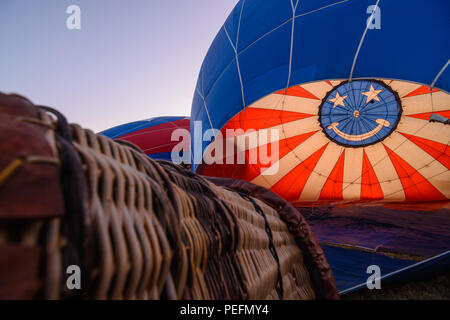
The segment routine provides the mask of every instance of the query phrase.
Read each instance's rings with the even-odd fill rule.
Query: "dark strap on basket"
[[[271,229],[265,214],[261,208],[256,202],[256,201],[244,193],[233,190],[234,192],[238,192],[241,197],[246,200],[251,202],[255,208],[256,212],[258,212],[263,218],[265,222],[265,230],[268,236],[269,240],[269,249],[275,260],[277,264],[278,268],[278,273],[277,282],[275,288],[277,292],[279,299],[283,301],[283,286],[279,258],[273,242],[273,238]]]
[[[67,240],[66,250],[64,251],[63,266],[64,264],[63,274],[67,276],[65,270],[70,265],[76,265],[80,267],[81,273],[81,290],[64,290],[65,296],[62,298],[87,298],[90,291],[90,271],[92,252],[87,251],[93,249],[91,242],[91,219],[88,210],[88,203],[87,184],[84,174],[81,160],[72,143],[72,137],[69,125],[65,117],[58,111],[46,106],[37,106],[40,108],[54,115],[57,119],[57,126],[55,134],[61,163],[61,173],[60,180],[63,191],[65,206],[65,214],[62,220],[62,232]]]

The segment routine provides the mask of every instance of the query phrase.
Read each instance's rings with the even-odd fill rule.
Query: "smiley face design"
[[[376,143],[383,140],[390,135],[397,125],[401,114],[401,106],[397,94],[381,81],[371,80],[354,80],[350,82],[344,82],[333,88],[325,97],[319,109],[319,121],[326,135],[333,141],[342,145],[354,147],[361,147]]]

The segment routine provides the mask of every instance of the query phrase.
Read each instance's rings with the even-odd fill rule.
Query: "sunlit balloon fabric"
[[[450,95],[436,89],[432,90],[427,86],[402,81],[381,80],[323,81],[294,86],[263,97],[232,118],[222,129],[223,134],[228,129],[276,129],[280,132],[279,154],[278,171],[275,175],[261,175],[263,164],[231,165],[214,164],[203,168],[203,174],[244,179],[268,188],[294,203],[316,201],[362,200],[407,201],[432,201],[447,200],[450,196],[450,125],[428,122],[430,115],[435,113],[450,118]],[[252,150],[247,150],[246,155],[247,161]]]
[[[193,164],[193,169],[204,174],[244,179],[267,187],[293,202],[382,200],[387,201],[425,201],[446,200],[450,197],[449,152],[450,126],[437,122],[429,122],[430,115],[448,117],[450,82],[450,48],[447,40],[450,33],[448,18],[450,2],[446,0],[427,1],[423,0],[397,1],[345,0],[241,0],[230,14],[211,45],[200,70],[191,111],[191,131],[196,120],[202,122],[203,130],[234,128],[251,129],[280,128],[279,169],[275,175],[261,175],[261,164],[239,165],[226,164],[202,165]],[[201,144],[191,136],[193,154],[206,154],[211,142],[204,139]],[[366,23],[371,16],[378,20],[375,27]],[[377,14],[372,10],[378,4]]]
[[[165,116],[167,117],[159,117],[123,124],[101,132],[101,134],[113,139],[119,139],[131,142],[139,147],[151,158],[156,159],[171,160],[171,154],[173,147],[179,143],[178,141],[172,141],[171,138],[172,132],[177,129],[184,129],[189,131],[190,121],[188,117]]]

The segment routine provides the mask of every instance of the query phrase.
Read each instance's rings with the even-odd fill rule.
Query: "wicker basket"
[[[331,272],[320,248],[300,215],[289,210],[289,205],[273,195],[274,201],[259,199],[244,187],[221,186],[191,172],[171,163],[153,161],[135,146],[114,141],[73,124],[68,125],[62,114],[44,107],[37,108],[21,97],[0,95],[0,120],[10,123],[10,127],[0,127],[0,138],[6,137],[8,128],[17,128],[18,132],[32,129],[34,138],[44,141],[48,152],[44,155],[34,154],[36,150],[15,149],[0,139],[0,204],[7,203],[0,211],[0,298],[42,298],[49,299],[72,298],[105,299],[298,299],[335,298],[337,294]],[[30,187],[26,173],[51,170],[51,174],[33,179],[34,194],[25,199],[30,208],[42,208],[36,212],[27,211],[11,194]],[[72,265],[79,266],[81,271],[81,289],[68,290],[66,269]],[[21,106],[11,112],[11,103]],[[14,149],[5,156],[5,148]],[[253,193],[261,188],[253,187]]]

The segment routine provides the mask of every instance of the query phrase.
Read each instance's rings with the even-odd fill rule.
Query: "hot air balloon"
[[[450,97],[447,93],[419,84],[395,80],[367,79],[348,81],[322,81],[292,86],[261,98],[230,119],[221,131],[252,128],[257,131],[264,129],[279,130],[279,162],[272,164],[280,168],[274,175],[264,175],[261,163],[242,165],[212,165],[202,168],[205,175],[229,176],[239,179],[244,179],[269,188],[293,203],[344,200],[350,201],[369,200],[398,201],[434,201],[447,200],[450,196],[450,149],[448,145],[450,140],[450,126],[428,121],[431,114],[449,116]],[[247,161],[252,150],[246,150]]]
[[[193,154],[211,155],[223,147],[225,154],[222,161],[194,163],[194,170],[206,175],[247,180],[270,189],[300,208],[322,203],[375,201],[392,203],[443,202],[443,215],[448,217],[448,200],[450,196],[450,127],[447,120],[450,116],[450,75],[449,66],[450,48],[446,40],[450,31],[447,14],[450,8],[448,1],[411,0],[406,3],[398,1],[274,1],[241,0],[235,7],[216,36],[206,56],[199,74],[191,111],[191,132],[196,122],[201,122],[203,132],[213,127],[221,131],[211,139],[203,137],[202,143],[192,137]],[[230,137],[260,135],[272,130],[278,135],[267,134],[269,138],[241,144],[226,135],[227,130],[233,132]],[[441,236],[438,250],[450,248],[449,232],[437,231],[439,224],[448,224],[448,218],[441,219],[432,229]],[[263,147],[278,153],[276,159],[268,164],[252,157]],[[388,238],[383,227],[379,233],[373,250],[399,237],[400,232]],[[345,229],[328,229],[329,241],[336,241]],[[347,233],[348,244],[363,243],[361,233],[354,234],[352,243],[351,234]],[[360,209],[354,216],[362,225],[365,209]],[[235,153],[230,156],[225,150],[231,140]],[[237,163],[229,160],[236,160],[236,153],[242,154],[246,161]],[[432,224],[433,216],[422,220],[422,225]],[[415,255],[418,241],[408,247]],[[325,213],[316,225],[325,226]],[[379,216],[387,217],[387,211],[379,209]]]
[[[131,142],[140,148],[151,158],[171,161],[173,148],[180,142],[172,138],[172,133],[177,129],[183,129],[189,132],[190,121],[188,117],[165,116],[166,117],[156,117],[144,120],[132,122],[117,126],[114,127],[101,132],[100,133],[112,139],[119,139]]]

